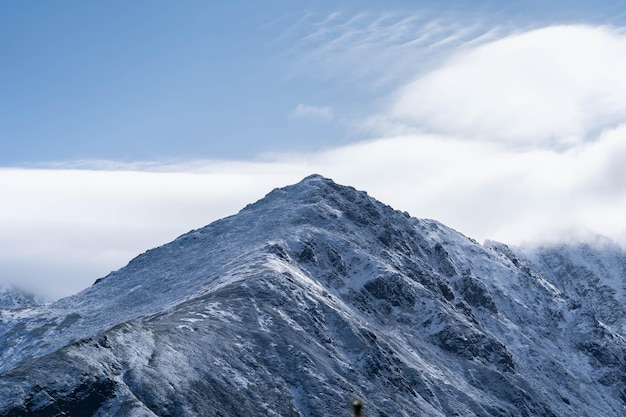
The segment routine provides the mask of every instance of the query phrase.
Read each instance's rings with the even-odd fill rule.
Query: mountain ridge
[[[41,298],[30,292],[14,286],[6,286],[4,287],[0,285],[0,309],[16,309],[32,307],[45,303]]]
[[[564,250],[524,251],[491,241],[483,245],[433,220],[416,219],[377,201],[365,193],[315,174],[294,185],[277,189],[234,215],[185,234],[170,243],[148,251],[76,295],[45,306],[16,310],[0,310],[0,416],[92,415],[131,416],[239,415],[250,414],[317,416],[337,414],[351,395],[364,399],[367,415],[413,415],[516,416],[623,415],[626,405],[626,343],[624,339],[623,292],[619,291],[623,250],[611,254],[617,261],[605,263],[602,251],[588,252],[585,270],[577,263],[581,258]],[[600,301],[607,307],[602,312],[593,306]],[[578,291],[582,282],[587,282],[587,291]]]

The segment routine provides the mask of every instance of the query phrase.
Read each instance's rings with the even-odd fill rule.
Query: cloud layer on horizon
[[[307,154],[266,155],[263,160],[244,162],[220,161],[194,161],[177,164],[108,165],[106,170],[90,169],[88,161],[75,166],[59,164],[55,169],[0,169],[0,188],[4,202],[0,209],[0,282],[13,282],[55,298],[78,291],[109,271],[121,267],[140,252],[166,242],[187,231],[233,213],[276,187],[293,183],[314,172],[364,190],[380,200],[414,216],[433,218],[477,240],[494,239],[513,244],[561,238],[573,230],[594,230],[626,246],[626,83],[621,75],[626,69],[626,36],[617,29],[571,26],[540,29],[478,44],[458,52],[430,72],[417,76],[390,96],[385,107],[367,120],[369,127],[380,132],[377,139]]]
[[[266,162],[208,164],[197,172],[158,172],[59,170],[0,170],[0,182],[9,203],[0,209],[0,262],[3,266],[0,281],[17,283],[55,298],[76,292],[110,271],[118,268],[146,249],[162,244],[189,230],[234,213],[276,187],[293,183],[314,172],[333,178],[337,182],[368,191],[375,198],[418,217],[434,218],[480,241],[489,238],[516,245],[537,239],[555,239],[561,231],[594,230],[626,246],[626,220],[622,214],[626,203],[626,186],[623,173],[626,159],[626,126],[605,133],[595,142],[564,152],[545,150],[511,151],[489,143],[480,143],[429,136],[410,135],[355,144],[315,154],[282,156]],[[8,182],[14,185],[7,190],[3,185]]]

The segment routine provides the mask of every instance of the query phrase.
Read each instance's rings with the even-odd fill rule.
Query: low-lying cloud
[[[55,298],[78,291],[110,271],[118,268],[143,251],[171,240],[180,234],[236,212],[274,188],[296,182],[313,171],[366,191],[380,200],[417,217],[434,218],[480,241],[489,238],[517,245],[538,237],[550,239],[556,231],[578,229],[594,230],[626,245],[626,220],[622,214],[626,205],[626,184],[614,170],[623,170],[626,152],[626,128],[621,127],[604,134],[595,141],[564,152],[549,150],[511,151],[491,143],[464,141],[430,135],[409,135],[356,144],[315,154],[278,156],[272,161],[229,164],[195,163],[193,172],[156,172],[57,170],[0,170],[0,181],[7,202],[0,209],[0,260],[4,282],[13,282]]]
[[[0,283],[11,283],[54,299],[76,292],[112,270],[118,269],[143,251],[166,242],[191,229],[203,226],[213,220],[235,213],[246,204],[263,196],[264,192],[288,179],[295,181],[300,176],[290,177],[282,166],[280,174],[272,173],[274,168],[259,163],[252,172],[236,163],[202,163],[202,172],[193,164],[186,166],[168,166],[165,172],[117,170],[59,169],[0,169],[0,189],[3,195],[3,203],[0,207]]]

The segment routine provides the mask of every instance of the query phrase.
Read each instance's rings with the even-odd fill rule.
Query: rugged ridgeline
[[[550,247],[524,252],[490,241],[484,246],[435,221],[414,219],[377,201],[366,194],[314,175],[295,185],[275,190],[238,214],[189,233],[164,246],[146,252],[77,295],[44,306],[0,311],[0,416],[247,416],[349,416],[348,398],[362,398],[365,416],[626,416],[626,383],[625,300],[626,254],[618,247],[589,245]]]
[[[0,285],[0,309],[17,309],[30,307],[34,307],[43,303],[44,302],[34,295],[28,292],[12,286],[4,286]]]

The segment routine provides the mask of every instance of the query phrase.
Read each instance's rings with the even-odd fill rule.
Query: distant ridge
[[[37,306],[43,302],[33,294],[13,286],[0,286],[0,309],[17,309]]]

